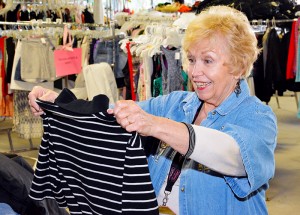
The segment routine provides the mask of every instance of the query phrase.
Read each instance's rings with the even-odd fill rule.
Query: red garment
[[[126,45],[127,52],[128,58],[129,75],[130,80],[131,96],[132,100],[135,101],[136,99],[136,97],[134,87],[134,80],[133,75],[134,77],[133,71],[132,56],[130,50],[130,42],[127,42]]]
[[[288,51],[288,55],[286,73],[286,79],[294,79],[296,74],[295,71],[297,66],[296,63],[297,43],[296,43],[298,35],[297,26],[297,21],[294,21],[292,24],[289,47]]]
[[[189,12],[193,9],[192,8],[188,6],[183,4],[184,5],[181,5],[178,11],[179,12]]]
[[[7,96],[2,96],[0,102],[0,116],[7,117],[12,117],[14,113],[13,99],[13,95],[5,95]]]
[[[7,116],[12,117],[13,115],[13,97],[12,95],[8,95],[8,85],[6,82],[6,77],[5,79],[6,74],[5,67],[5,41],[7,37],[6,36],[4,37],[0,37],[0,47],[2,56],[1,67],[1,85],[2,95],[0,98],[0,116]]]
[[[81,17],[82,23],[85,23],[85,17],[83,13],[81,13]]]
[[[8,86],[6,82],[6,78],[5,63],[5,41],[7,37],[5,36],[0,38],[0,46],[2,57],[1,70],[2,86],[2,96],[5,97],[8,93]]]

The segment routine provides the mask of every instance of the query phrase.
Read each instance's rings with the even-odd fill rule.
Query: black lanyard
[[[183,162],[185,157],[179,153],[177,151],[176,154],[174,158],[173,159],[169,172],[168,176],[167,183],[165,190],[166,191],[171,192],[172,188],[179,176],[181,172]]]

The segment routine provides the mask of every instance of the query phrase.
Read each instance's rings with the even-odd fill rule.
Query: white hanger
[[[169,47],[167,46],[175,47],[177,48],[181,46],[181,39],[179,34],[174,27],[168,27],[170,28],[166,28],[166,37],[163,41],[162,44],[164,48]]]

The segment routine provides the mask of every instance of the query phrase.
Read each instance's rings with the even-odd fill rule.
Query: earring
[[[236,94],[237,97],[241,92],[240,83],[241,79],[238,79],[237,83],[236,84],[235,90],[234,91]]]

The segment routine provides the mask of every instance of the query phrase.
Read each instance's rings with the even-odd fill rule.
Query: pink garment
[[[6,82],[6,78],[4,77],[6,77],[5,64],[5,41],[7,37],[5,36],[0,38],[0,46],[2,57],[1,70],[2,86],[2,96],[5,97],[8,93],[8,86]]]
[[[145,71],[143,67],[143,62],[140,66],[139,72],[138,89],[138,95],[139,101],[143,101],[146,100],[146,96],[145,79]]]
[[[290,40],[289,47],[287,63],[286,74],[286,79],[294,79],[295,77],[297,66],[296,62],[297,44],[298,36],[297,25],[298,27],[297,21],[294,21],[292,25]]]

